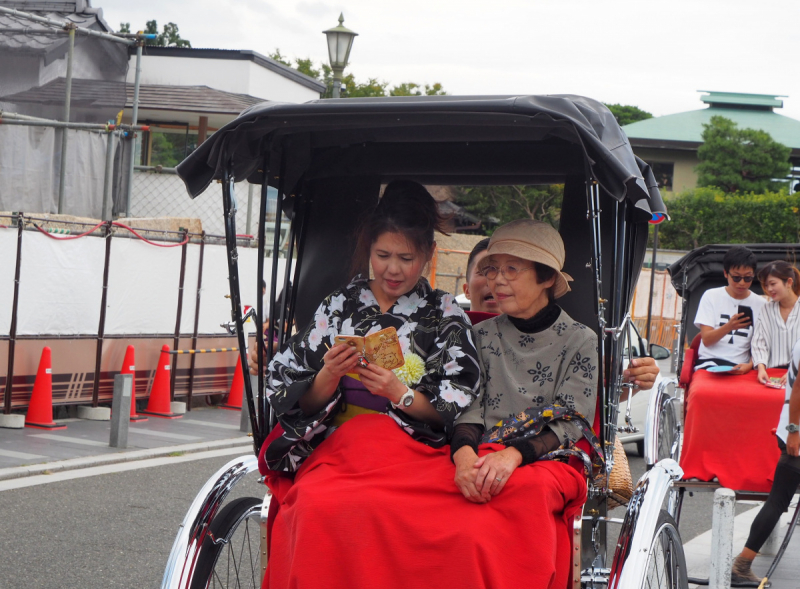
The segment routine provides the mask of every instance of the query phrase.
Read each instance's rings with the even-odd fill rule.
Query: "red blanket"
[[[500,495],[483,505],[469,503],[454,486],[454,467],[449,458],[449,447],[434,449],[413,440],[386,415],[361,415],[345,423],[313,452],[298,472],[294,481],[272,485],[279,508],[272,525],[269,564],[263,587],[351,589],[358,587],[393,588],[438,587],[499,589],[518,586],[522,578],[526,588],[566,588],[570,574],[571,522],[586,499],[586,482],[573,468],[557,462],[541,462],[517,469]],[[481,446],[481,454],[503,449],[496,444]]]
[[[784,389],[773,389],[758,383],[756,369],[740,376],[710,373],[699,369],[692,377],[688,392],[683,446],[680,464],[684,471],[684,480],[695,478],[704,481],[710,481],[716,476],[722,486],[736,490],[769,492],[775,467],[780,455],[773,431],[777,426],[785,395]],[[782,369],[769,369],[769,376],[780,376],[786,371]]]

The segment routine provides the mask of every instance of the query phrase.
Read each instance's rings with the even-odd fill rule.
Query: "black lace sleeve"
[[[521,467],[534,462],[546,454],[559,448],[561,444],[559,437],[554,432],[545,427],[541,434],[528,438],[511,440],[505,445],[516,448],[522,455]]]
[[[451,441],[451,461],[456,451],[465,446],[470,446],[477,455],[479,444],[485,428],[481,424],[463,423],[455,425],[453,437]]]

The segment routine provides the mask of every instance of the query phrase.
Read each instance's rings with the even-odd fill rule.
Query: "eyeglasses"
[[[751,283],[754,279],[755,278],[753,275],[745,276],[737,276],[729,275],[732,280],[736,283],[738,283],[743,280],[743,281],[747,283]]]
[[[503,276],[503,277],[510,281],[515,280],[520,272],[533,269],[530,267],[519,268],[513,265],[506,265],[501,267],[489,266],[485,266],[478,272],[488,280],[495,280],[500,272]]]

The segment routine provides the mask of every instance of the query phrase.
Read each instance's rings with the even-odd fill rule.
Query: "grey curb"
[[[184,453],[191,453],[230,448],[246,445],[246,452],[253,452],[253,441],[251,437],[240,437],[237,438],[155,448],[84,457],[11,468],[0,469],[0,480],[7,480],[52,473],[147,459],[164,457],[177,452]]]

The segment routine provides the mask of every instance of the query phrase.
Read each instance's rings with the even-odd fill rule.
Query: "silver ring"
[[[502,482],[502,478],[501,477],[497,477],[494,479],[498,482]]]

